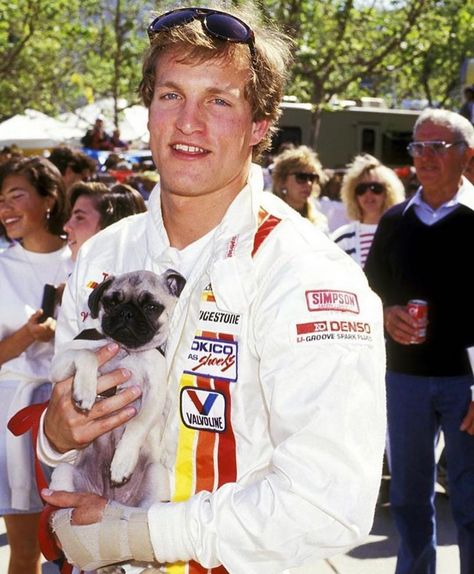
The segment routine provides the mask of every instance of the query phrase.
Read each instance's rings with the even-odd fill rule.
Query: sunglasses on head
[[[319,182],[319,178],[318,174],[301,172],[297,172],[290,175],[294,175],[296,182],[300,184],[303,184],[309,181],[311,184],[315,181]]]
[[[256,57],[254,33],[248,25],[238,18],[230,14],[216,10],[197,7],[191,7],[173,10],[159,16],[153,20],[146,30],[151,44],[155,36],[163,30],[172,28],[192,22],[194,20],[199,20],[206,34],[217,39],[235,43],[243,43],[248,45],[251,55],[253,66],[255,63]]]
[[[355,188],[355,193],[357,196],[361,196],[365,194],[369,190],[374,194],[378,195],[382,194],[385,190],[385,186],[381,183],[377,182],[360,182]]]

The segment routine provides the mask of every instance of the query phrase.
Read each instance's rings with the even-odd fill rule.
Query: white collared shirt
[[[448,201],[444,203],[435,210],[429,204],[425,202],[422,196],[422,186],[420,186],[415,194],[408,203],[404,211],[404,214],[413,204],[415,213],[420,220],[425,224],[429,226],[436,223],[448,215],[461,204],[473,210],[474,210],[474,186],[462,175],[462,184],[457,193]]]

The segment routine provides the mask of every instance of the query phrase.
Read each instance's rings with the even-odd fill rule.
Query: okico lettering
[[[199,337],[195,337],[191,347],[191,352],[189,353],[185,371],[194,374],[211,378],[215,378],[222,379],[234,382],[237,380],[237,353],[238,347],[237,342],[217,339],[210,339]]]

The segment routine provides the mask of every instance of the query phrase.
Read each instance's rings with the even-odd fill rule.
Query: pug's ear
[[[164,274],[165,282],[167,286],[170,293],[175,296],[179,297],[186,283],[186,279],[180,274],[172,269],[168,269]]]
[[[96,318],[98,317],[100,301],[104,292],[111,284],[115,278],[114,276],[109,276],[103,282],[96,286],[90,294],[88,300],[88,305],[90,309],[92,318]]]

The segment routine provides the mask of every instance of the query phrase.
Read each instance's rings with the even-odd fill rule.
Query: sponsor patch
[[[237,379],[237,361],[238,343],[234,341],[230,340],[215,338],[209,338],[196,336],[193,341],[187,359],[185,372],[195,375],[235,382]]]
[[[332,311],[349,312],[359,314],[359,306],[357,296],[356,294],[350,292],[335,290],[309,290],[305,292],[307,306],[309,311]]]
[[[234,235],[236,236],[232,236],[228,243],[226,255],[226,259],[234,256],[238,241],[238,235]]]
[[[219,332],[231,335],[239,335],[241,328],[241,323],[242,315],[218,310],[215,304],[206,301],[201,303],[201,306],[199,312],[198,329],[202,331]]]
[[[195,387],[185,387],[181,390],[180,405],[181,417],[184,425],[189,428],[214,432],[224,432],[226,429],[226,404],[225,397],[221,392],[212,390],[202,389]]]
[[[318,341],[340,341],[344,340],[349,341],[368,342],[372,342],[371,326],[368,322],[353,320],[329,320],[325,321],[319,321],[296,324],[296,343],[304,343]]]
[[[91,280],[86,282],[86,287],[90,289],[95,289],[100,283],[94,280]],[[108,278],[109,274],[110,273],[104,272],[102,272],[102,281],[104,281]]]

